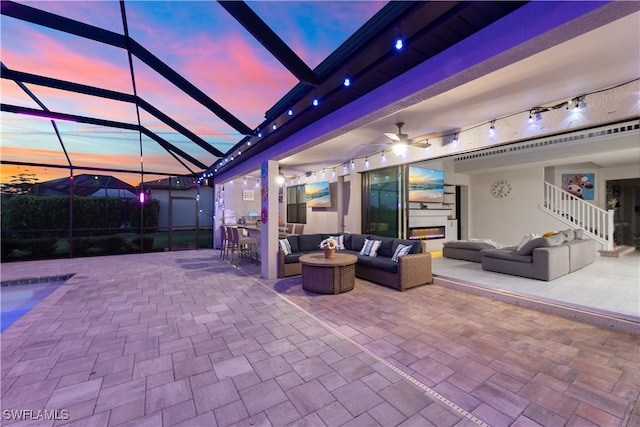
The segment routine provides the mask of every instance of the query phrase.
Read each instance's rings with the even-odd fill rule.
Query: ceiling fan
[[[402,127],[404,126],[404,122],[397,122],[396,125],[398,129],[397,133],[383,133],[391,142],[393,150],[396,154],[405,154],[408,146],[418,146],[426,148],[431,146],[427,139],[430,137],[435,136],[435,134],[425,134],[411,138],[410,139],[408,134],[402,133]]]

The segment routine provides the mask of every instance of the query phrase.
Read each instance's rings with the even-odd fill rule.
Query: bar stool
[[[228,248],[229,242],[229,238],[227,228],[225,225],[221,226],[221,238],[220,257],[221,259],[225,259],[227,255]]]
[[[257,251],[257,240],[252,237],[239,236],[239,232],[237,227],[230,227],[231,235],[230,244],[229,246],[231,250],[231,263],[233,264],[237,262],[235,256],[236,252],[239,252],[241,257],[249,256],[251,260],[254,258]]]

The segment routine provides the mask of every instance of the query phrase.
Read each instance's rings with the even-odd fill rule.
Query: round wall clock
[[[495,197],[499,198],[503,198],[509,195],[511,191],[511,187],[510,183],[505,180],[498,180],[491,185],[491,194]]]

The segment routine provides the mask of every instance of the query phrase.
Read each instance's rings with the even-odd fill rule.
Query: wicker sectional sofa
[[[432,283],[431,256],[429,252],[422,252],[422,246],[420,241],[383,237],[365,234],[354,234],[344,233],[343,235],[345,249],[338,252],[353,254],[359,258],[356,264],[356,277],[402,291],[414,287]],[[292,253],[286,256],[280,244],[278,254],[278,277],[282,278],[301,274],[301,265],[298,260],[301,255],[322,251],[319,247],[321,242],[328,237],[341,235],[337,234],[308,234],[289,236],[285,238],[289,241]],[[382,241],[376,257],[366,256],[359,253],[364,244],[365,239]],[[396,249],[399,244],[412,245],[412,250],[408,255],[400,256],[397,263],[391,259]]]

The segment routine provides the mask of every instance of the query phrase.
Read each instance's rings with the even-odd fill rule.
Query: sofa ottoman
[[[481,251],[485,249],[495,249],[500,245],[483,240],[461,240],[459,241],[452,241],[444,242],[443,247],[443,256],[447,258],[457,259],[481,263]]]

